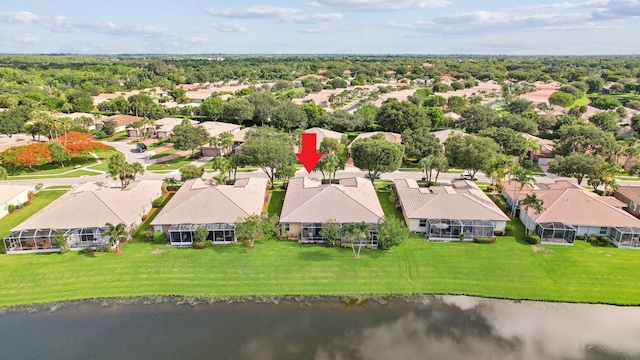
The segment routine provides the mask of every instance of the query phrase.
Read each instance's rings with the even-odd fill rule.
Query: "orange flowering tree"
[[[35,165],[50,163],[52,160],[50,151],[44,143],[33,143],[25,146],[13,147],[0,153],[0,160],[3,165],[26,166],[30,169]]]
[[[114,150],[114,148],[110,146],[94,140],[91,135],[79,132],[72,131],[54,140],[63,145],[68,156],[73,158],[85,155],[91,151],[102,150]]]

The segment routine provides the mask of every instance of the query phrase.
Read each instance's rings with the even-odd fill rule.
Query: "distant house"
[[[211,121],[206,121],[199,124],[204,127],[208,134],[210,138],[216,137],[225,132],[233,134],[241,130],[241,126],[240,125],[228,123]],[[206,145],[201,147],[203,157],[204,156],[215,156],[224,155],[224,150],[214,146],[208,146]]]
[[[447,139],[451,136],[454,135],[466,136],[470,135],[466,133],[458,130],[449,129],[445,129],[445,130],[432,131],[431,134],[435,136],[440,142],[443,146],[444,149],[444,144]]]
[[[171,245],[180,246],[190,246],[193,241],[193,232],[197,227],[206,226],[210,231],[208,239],[217,244],[227,244],[236,241],[235,227],[234,222],[255,214],[261,214],[265,199],[267,184],[267,179],[261,178],[245,178],[236,180],[235,185],[218,185],[210,180],[194,179],[186,181],[171,200],[151,223],[155,231],[161,231],[167,234]]]
[[[411,231],[425,233],[430,239],[445,240],[460,240],[460,236],[464,234],[464,240],[470,241],[477,237],[492,237],[495,230],[504,231],[506,223],[509,219],[492,200],[488,198],[476,184],[470,181],[460,180],[453,181],[451,185],[424,187],[420,187],[414,179],[398,179],[394,182],[400,205],[407,225]]]
[[[635,216],[640,216],[640,187],[630,186],[620,186],[614,195],[615,198],[621,201],[626,204],[625,210],[634,215]]]
[[[114,115],[107,118],[106,120],[114,120],[116,123],[116,127],[115,132],[125,131],[128,125],[130,125],[136,121],[140,121],[144,119],[141,117],[129,115],[125,115],[119,114],[121,115]]]
[[[280,219],[285,231],[289,234],[289,238],[296,239],[301,243],[323,243],[324,239],[320,233],[324,222],[333,220],[341,224],[355,222],[364,222],[372,225],[371,237],[368,241],[374,248],[378,245],[375,227],[378,221],[385,216],[374,188],[369,180],[362,178],[349,178],[341,179],[338,185],[321,184],[321,180],[304,177],[302,178],[293,178],[289,182]]]
[[[201,103],[203,102],[210,97],[214,91],[215,90],[199,90],[195,91],[187,91],[185,95],[188,98],[194,103]]]
[[[402,144],[402,138],[401,134],[389,132],[384,132],[378,131],[376,132],[368,132],[360,133],[347,147],[347,151],[350,157],[351,151],[351,146],[355,141],[371,137],[378,134],[383,134],[385,139],[390,142],[397,144]]]
[[[173,132],[174,126],[182,124],[184,119],[177,118],[173,118],[167,117],[169,118],[163,118],[155,121],[154,126],[155,124],[155,133],[158,138],[169,139]],[[198,122],[194,120],[188,120],[191,125],[196,126]]]
[[[28,193],[32,188],[28,186],[16,185],[0,185],[0,219],[9,213],[9,206],[12,205],[18,208],[24,203],[28,201]]]
[[[68,118],[74,120],[78,119],[82,117],[92,119],[93,123],[87,126],[87,130],[92,130],[96,129],[96,125],[101,123],[107,117],[102,115],[98,116],[89,113],[76,112],[72,113],[57,113],[50,115],[54,118]]]
[[[542,243],[553,244],[573,244],[576,236],[607,236],[611,238],[613,244],[619,247],[627,247],[640,248],[640,220],[623,210],[625,204],[616,198],[600,196],[566,180],[563,180],[541,186],[526,187],[518,194],[521,200],[529,194],[535,194],[543,203],[544,210],[537,214],[534,209],[518,208],[517,215],[529,230],[538,234]],[[515,196],[515,185],[505,184],[502,194],[509,204],[513,204]]]
[[[344,134],[342,133],[317,127],[307,129],[302,133],[311,133],[316,134],[316,149],[319,149],[322,142],[325,137],[330,138],[336,139],[340,142]]]
[[[11,233],[3,239],[8,253],[41,252],[57,251],[54,242],[54,238],[59,231],[65,234],[69,248],[76,249],[108,245],[110,239],[104,234],[106,230],[105,223],[117,224],[122,223],[129,227],[142,222],[142,216],[148,213],[151,209],[153,200],[162,195],[161,186],[163,181],[155,180],[142,180],[131,183],[125,190],[109,187],[96,183],[86,183],[78,186],[62,196],[40,211],[12,229]]]
[[[544,139],[525,133],[520,133],[520,135],[529,141],[533,141],[538,145],[538,149],[530,151],[529,157],[533,159],[534,163],[541,165],[547,165],[549,161],[553,159],[553,151],[555,148],[555,144],[552,140]]]

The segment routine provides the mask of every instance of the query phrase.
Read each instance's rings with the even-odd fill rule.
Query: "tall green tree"
[[[375,123],[378,124],[380,130],[401,133],[408,129],[429,128],[431,124],[425,113],[424,109],[420,108],[411,102],[405,101],[400,102],[394,99],[389,99],[383,103],[375,118]]]
[[[383,172],[390,172],[398,170],[401,164],[404,153],[404,146],[392,143],[384,139],[370,137],[354,142],[351,146],[351,153],[355,166],[363,170],[367,171],[372,182]]]
[[[222,116],[223,110],[224,101],[218,97],[210,97],[201,103],[200,107],[200,111],[203,116],[208,119],[214,120],[218,120]]]
[[[524,168],[516,164],[514,164],[507,172],[508,177],[511,183],[513,182],[514,191],[514,195],[513,202],[511,210],[511,216],[515,216],[516,211],[518,208],[520,200],[519,198],[522,190],[526,187],[535,185],[535,179],[531,171]]]
[[[174,143],[174,147],[179,150],[192,150],[192,157],[195,153],[195,149],[202,145],[207,141],[208,135],[207,131],[200,125],[194,126],[185,118],[180,125],[176,125],[173,130],[170,141]]]
[[[596,177],[602,165],[602,161],[597,156],[590,154],[578,152],[574,152],[566,156],[556,156],[553,160],[549,162],[549,172],[562,176],[576,178],[576,179],[580,185],[585,177]]]
[[[244,121],[249,120],[253,118],[255,109],[254,105],[244,98],[233,98],[225,102],[223,106],[223,117],[228,120],[234,121],[241,125]]]
[[[615,143],[615,139],[612,134],[606,132],[592,124],[588,124],[583,122],[574,122],[570,124],[561,126],[557,133],[559,137],[556,143],[554,153],[558,155],[568,155],[574,152],[606,155],[607,150],[613,147]]]
[[[499,114],[489,107],[481,105],[471,105],[460,112],[461,118],[458,123],[460,127],[464,128],[468,133],[475,133],[492,126],[497,121]]]
[[[425,128],[420,128],[415,130],[409,129],[405,130],[402,134],[402,141],[405,146],[405,155],[409,158],[415,158],[419,159],[424,157],[433,156],[440,156],[443,150],[442,145],[437,137],[429,132],[429,129]]]
[[[273,184],[275,178],[275,172],[295,163],[296,159],[293,149],[293,138],[288,134],[281,132],[269,127],[262,127],[247,132],[242,150],[242,157],[247,165],[259,166],[267,175]]]
[[[307,122],[307,116],[301,107],[291,102],[285,102],[274,108],[271,117],[273,126],[279,129],[285,129],[289,131],[298,128],[302,129],[306,128]]]
[[[144,173],[144,168],[141,163],[135,162],[131,164],[126,161],[124,154],[120,153],[115,153],[109,157],[108,162],[107,175],[115,180],[120,180],[121,184],[121,189],[125,189],[132,181],[135,181],[136,175]]]
[[[451,166],[467,170],[472,178],[481,170],[486,168],[487,164],[501,152],[499,146],[490,138],[475,136],[465,136],[454,134],[445,141],[445,155]]]
[[[492,139],[501,147],[504,154],[522,157],[527,152],[527,140],[517,132],[509,128],[501,127],[499,128],[495,127],[491,127],[479,132],[478,135],[490,138]]]
[[[274,96],[267,92],[258,92],[250,95],[245,99],[254,106],[253,121],[259,123],[264,126],[267,121],[269,121],[274,110],[280,103]]]

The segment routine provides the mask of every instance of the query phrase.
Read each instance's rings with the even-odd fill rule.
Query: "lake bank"
[[[510,237],[501,237],[495,244],[453,243],[430,243],[415,235],[392,252],[364,249],[360,259],[353,259],[350,249],[328,248],[287,241],[264,240],[256,243],[255,249],[250,250],[241,244],[233,246],[216,246],[210,249],[180,249],[139,242],[125,244],[121,255],[102,253],[90,255],[72,252],[68,254],[32,254],[0,256],[0,307],[99,298],[118,298],[168,296],[176,295],[206,298],[297,295],[369,295],[449,294],[511,299],[632,305],[640,305],[640,273],[636,272],[639,253],[631,250],[595,247],[580,241],[573,246],[540,246],[535,249]]]

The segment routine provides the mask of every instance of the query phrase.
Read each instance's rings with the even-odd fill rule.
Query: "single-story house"
[[[375,132],[368,132],[360,133],[347,147],[347,151],[350,157],[351,151],[351,146],[355,141],[371,137],[378,134],[383,134],[386,140],[393,143],[398,144],[402,144],[402,139],[401,134],[389,132],[384,132],[379,131]]]
[[[0,185],[0,218],[1,218],[8,214],[10,205],[12,205],[18,208],[24,203],[28,201],[28,193],[33,189],[29,186],[17,185]]]
[[[343,133],[338,132],[317,127],[307,129],[302,133],[311,133],[316,134],[316,149],[319,149],[322,142],[325,137],[332,138],[337,140],[341,142],[344,135]]]
[[[340,179],[339,184],[322,184],[319,179],[302,177],[290,179],[285,197],[281,214],[280,221],[285,231],[289,234],[289,238],[296,239],[301,243],[323,243],[324,239],[320,233],[323,224],[329,220],[333,220],[341,224],[356,222],[364,222],[372,225],[371,236],[368,243],[377,248],[377,234],[375,227],[379,220],[385,217],[371,181],[359,177]]]
[[[500,210],[474,182],[463,180],[454,180],[451,185],[420,187],[416,180],[410,179],[396,179],[394,182],[399,204],[408,227],[411,231],[423,233],[431,239],[440,240],[460,240],[463,234],[463,240],[471,241],[477,237],[493,237],[495,230],[504,231],[509,217]]]
[[[106,245],[110,242],[108,237],[103,235],[106,230],[105,223],[117,224],[122,223],[129,227],[142,222],[142,217],[151,210],[153,201],[162,195],[161,180],[141,180],[132,183],[124,190],[99,183],[88,182],[77,186],[14,228],[4,239],[5,246],[8,253],[43,252],[58,251],[54,243],[54,237],[61,231],[66,237],[69,248],[76,249]]]
[[[155,121],[154,126],[155,124],[155,133],[158,138],[169,139],[169,138],[173,132],[174,127],[181,124],[185,119],[166,117],[168,118],[163,118]],[[191,125],[196,126],[198,122],[194,120],[188,120]]]
[[[228,123],[212,121],[208,121],[200,123],[205,129],[208,133],[210,138],[216,137],[225,132],[233,134],[240,131],[241,127],[240,125]],[[204,156],[215,156],[224,155],[223,150],[215,146],[210,146],[206,145],[201,147],[203,157]]]
[[[432,131],[431,134],[435,136],[440,142],[444,149],[444,144],[447,139],[451,136],[453,135],[468,136],[469,134],[458,130],[450,129],[446,129],[444,130]]]
[[[214,91],[215,90],[208,90],[204,89],[206,90],[187,91],[185,95],[188,98],[194,103],[201,103],[203,102],[210,97]]]
[[[267,187],[267,178],[247,178],[239,179],[232,185],[219,185],[212,181],[199,178],[189,180],[184,183],[169,202],[151,223],[156,232],[164,232],[168,237],[170,244],[176,246],[191,246],[193,242],[193,232],[196,228],[204,226],[209,229],[208,240],[212,240],[216,244],[228,244],[237,241],[234,222],[255,214],[261,214],[265,199]]]
[[[538,149],[531,151],[528,157],[532,159],[536,164],[541,165],[548,165],[549,161],[553,159],[553,151],[555,148],[555,143],[551,140],[547,139],[543,139],[526,133],[520,133],[520,135],[528,141],[534,141],[538,145]]]
[[[519,200],[523,199],[529,194],[535,194],[543,203],[543,209],[539,214],[532,208],[520,208],[516,213],[526,227],[539,235],[542,243],[551,244],[573,244],[576,236],[609,236],[616,247],[640,248],[640,220],[623,210],[626,204],[613,197],[598,195],[566,180],[559,180],[554,183],[542,184],[532,187],[524,187],[519,193]],[[503,188],[502,194],[510,205],[514,202],[517,187],[507,184]]]
[[[144,119],[141,117],[129,115],[125,115],[119,114],[121,115],[114,115],[106,118],[105,120],[112,120],[116,121],[116,127],[115,132],[125,131],[128,125],[130,125],[136,121],[140,121]]]
[[[52,117],[57,119],[68,118],[72,120],[76,120],[80,118],[87,118],[93,121],[91,124],[86,125],[88,130],[92,130],[96,129],[96,124],[100,124],[107,117],[102,115],[94,115],[89,113],[77,112],[72,113],[57,113],[51,114]]]
[[[640,216],[640,187],[632,186],[619,186],[619,187],[614,195],[615,198],[621,201],[626,204],[624,209],[635,216]]]

